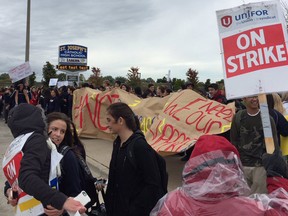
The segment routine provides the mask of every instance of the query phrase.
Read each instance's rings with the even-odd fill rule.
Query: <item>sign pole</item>
[[[260,93],[258,96],[260,107],[261,118],[263,127],[264,137],[266,149],[266,152],[269,154],[273,154],[273,153],[275,149],[273,137],[271,125],[270,118],[267,101],[266,94],[264,93]]]

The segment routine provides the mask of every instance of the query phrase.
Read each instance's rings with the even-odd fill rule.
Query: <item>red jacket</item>
[[[264,194],[252,195],[248,197],[250,190],[244,178],[242,167],[239,157],[236,153],[222,147],[222,150],[212,150],[207,152],[202,149],[210,144],[201,146],[196,151],[198,140],[189,160],[185,165],[182,176],[183,178],[183,185],[175,190],[167,194],[160,200],[151,212],[150,216],[191,216],[195,215],[208,216],[214,215],[229,216],[240,216],[277,215],[288,215],[288,193],[282,188],[280,188],[287,179],[271,178],[267,186],[274,189],[279,188],[269,195]],[[218,141],[219,146],[223,144]]]
[[[269,193],[271,193],[279,188],[283,188],[286,191],[288,191],[288,179],[282,177],[278,177],[277,176],[273,177],[267,177],[267,188]]]

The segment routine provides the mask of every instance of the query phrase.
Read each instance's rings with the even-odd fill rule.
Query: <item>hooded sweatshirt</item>
[[[8,121],[8,125],[14,137],[31,132],[34,132],[26,141],[22,150],[23,152],[23,156],[21,163],[18,181],[21,189],[41,202],[44,207],[50,205],[61,210],[67,198],[67,196],[52,188],[48,185],[51,157],[51,150],[48,148],[46,140],[46,127],[41,108],[28,104],[21,104],[9,111]]]

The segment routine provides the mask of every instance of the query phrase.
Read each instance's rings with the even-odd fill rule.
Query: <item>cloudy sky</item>
[[[216,19],[216,10],[224,9],[256,1],[238,0],[145,0],[140,1],[132,0],[51,0],[47,1],[41,0],[31,0],[30,65],[40,81],[42,77],[42,68],[46,61],[50,61],[55,66],[58,62],[58,46],[65,44],[76,44],[88,47],[88,66],[93,67],[99,67],[103,76],[122,76],[126,77],[128,69],[133,66],[140,68],[142,78],[151,77],[155,79],[165,77],[170,69],[172,78],[186,79],[185,73],[189,68],[196,69],[199,73],[199,80],[205,82],[209,77],[213,82],[223,78],[218,31]],[[0,14],[0,73],[6,72],[10,69],[23,63],[25,59],[26,16],[27,4],[26,0],[14,0],[12,1],[1,1]],[[87,71],[85,75],[86,79],[93,72]]]

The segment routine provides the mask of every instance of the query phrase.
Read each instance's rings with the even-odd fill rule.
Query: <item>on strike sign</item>
[[[258,3],[253,3],[230,9],[217,11],[217,18],[218,22],[222,57],[224,72],[225,89],[227,98],[237,98],[262,93],[279,92],[288,90],[286,82],[288,78],[288,60],[286,28],[286,24],[281,11],[280,5],[276,2],[262,2]]]

